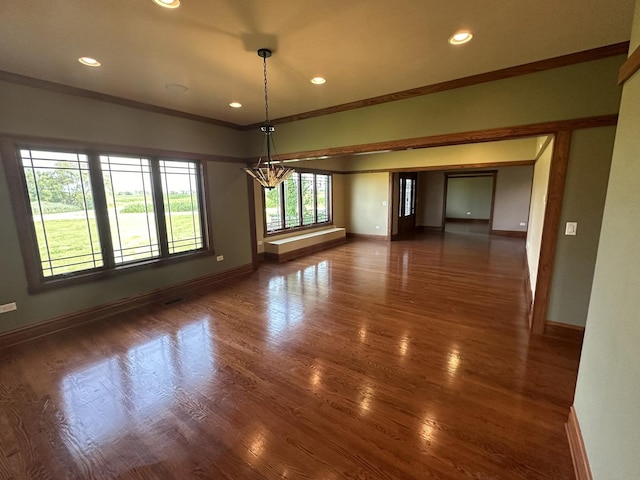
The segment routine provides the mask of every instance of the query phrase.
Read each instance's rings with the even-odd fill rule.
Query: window
[[[104,265],[96,219],[93,209],[94,202],[90,179],[88,156],[79,154],[58,152],[39,152],[28,150],[21,150],[20,154],[22,161],[41,265],[42,276],[48,277],[101,267]]]
[[[295,172],[280,185],[272,189],[264,189],[265,230],[268,235],[285,230],[307,228],[331,222],[331,175],[309,172]]]
[[[400,202],[399,217],[406,217],[415,214],[415,207],[416,187],[417,179],[411,174],[400,176]]]
[[[18,148],[18,169],[15,173],[24,187],[23,196],[26,200],[26,214],[34,245],[33,252],[25,251],[29,258],[25,263],[35,271],[28,272],[31,289],[37,289],[45,285],[62,284],[74,278],[100,274],[142,264],[155,263],[194,254],[210,253],[203,200],[202,167],[200,161],[159,158],[155,156],[122,155],[103,152],[78,152],[36,147]]]

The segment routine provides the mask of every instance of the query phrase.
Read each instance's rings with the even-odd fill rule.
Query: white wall
[[[640,310],[637,305],[640,289],[640,141],[640,73],[636,73],[624,86],[602,226],[590,304],[574,403],[594,480],[628,480],[640,478]],[[640,45],[640,0],[637,0],[631,44],[631,52]]]
[[[529,223],[526,244],[527,259],[530,276],[530,284],[532,287],[532,295],[535,295],[535,287],[537,279],[538,267],[546,205],[548,186],[548,181],[553,149],[553,141],[549,141],[547,148],[542,153],[536,162],[533,175],[533,182],[531,194],[531,202],[529,214]]]

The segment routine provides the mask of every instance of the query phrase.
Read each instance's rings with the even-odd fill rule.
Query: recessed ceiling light
[[[318,76],[316,77],[314,77],[310,80],[312,84],[319,85],[326,83],[326,79],[322,77]]]
[[[174,93],[183,93],[187,91],[188,91],[188,87],[185,86],[180,84],[166,84],[165,87],[167,91]]]
[[[97,60],[95,58],[89,57],[83,56],[85,57],[81,57],[77,60],[82,64],[91,67],[97,67],[101,66],[101,63]]]
[[[230,107],[235,108],[241,108],[242,106],[242,104],[238,102],[231,102],[229,105]]]
[[[470,41],[473,37],[473,36],[470,32],[466,31],[460,31],[456,33],[449,39],[449,43],[454,45],[458,45],[466,43]]]
[[[153,0],[154,3],[162,7],[170,9],[174,9],[179,7],[180,5],[180,0]]]

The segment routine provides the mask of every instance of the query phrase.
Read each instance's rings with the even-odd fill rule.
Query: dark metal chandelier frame
[[[263,148],[257,163],[254,167],[243,169],[254,178],[264,187],[270,189],[277,186],[288,178],[294,171],[294,169],[287,168],[279,164],[277,157],[277,153],[273,139],[273,134],[275,127],[271,124],[269,116],[268,101],[267,66],[267,58],[272,55],[272,51],[263,47],[256,52],[263,60],[264,88],[265,116],[265,123],[259,128],[265,136]]]

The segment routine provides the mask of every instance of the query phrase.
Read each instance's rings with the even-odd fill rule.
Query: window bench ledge
[[[342,228],[334,227],[301,234],[277,240],[265,241],[265,258],[269,260],[273,260],[280,263],[288,261],[338,245],[346,242],[346,229]]]

